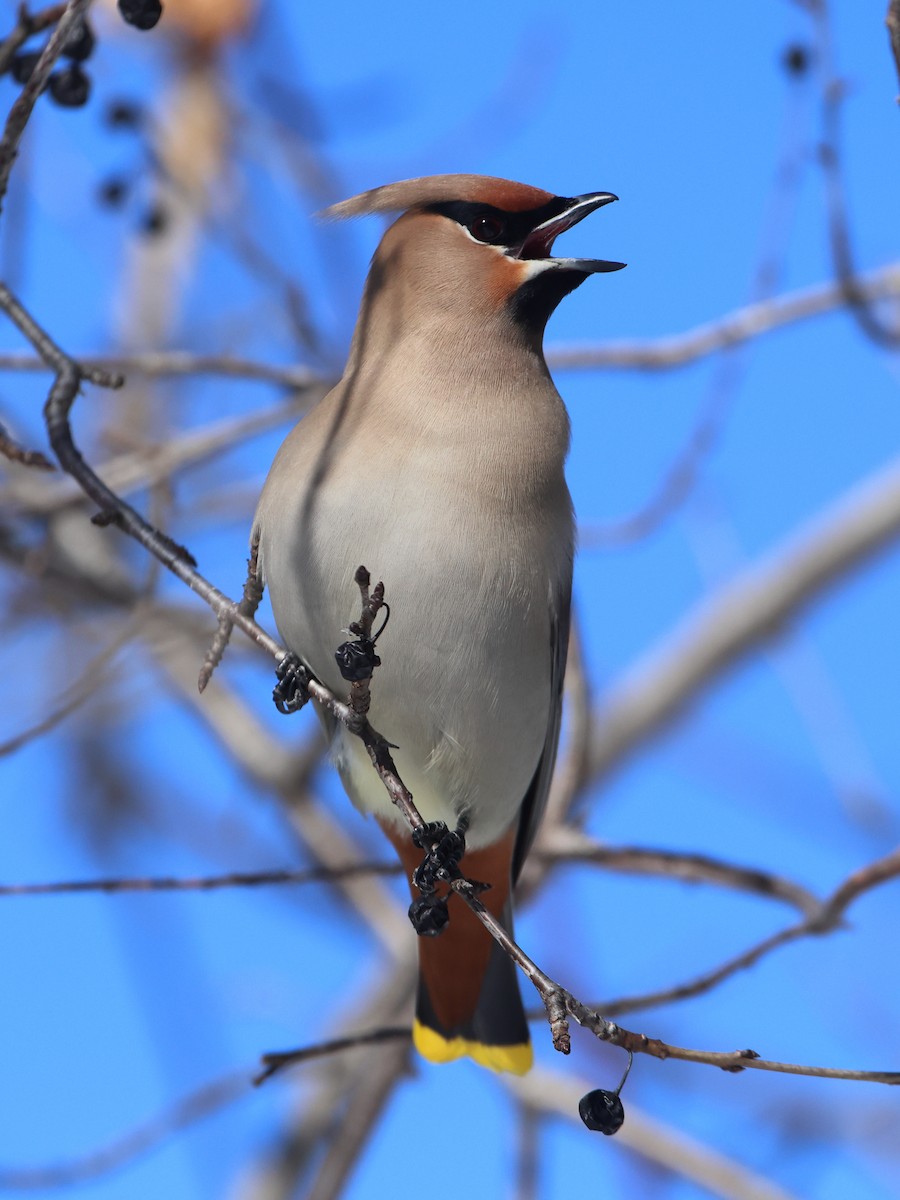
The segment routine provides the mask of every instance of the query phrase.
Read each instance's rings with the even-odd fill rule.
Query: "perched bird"
[[[439,175],[382,186],[335,205],[325,215],[337,218],[400,212],[374,254],[343,380],[287,436],[268,476],[255,518],[259,563],[281,637],[320,681],[341,696],[347,693],[333,655],[343,628],[360,613],[354,570],[362,563],[384,584],[392,618],[378,649],[382,662],[372,682],[371,722],[396,746],[395,762],[423,817],[466,832],[465,876],[491,884],[482,901],[510,928],[510,894],[545,807],[558,741],[569,623],[574,533],[571,501],[564,477],[570,422],[542,355],[543,327],[560,300],[593,273],[617,270],[624,263],[550,257],[555,237],[616,196],[602,191],[570,199],[508,180],[472,175]],[[439,937],[419,939],[420,975],[413,1039],[424,1058],[441,1063],[465,1055],[494,1070],[527,1072],[533,1057],[514,966],[460,900],[452,902],[450,922]],[[375,815],[411,875],[422,859],[359,740],[320,711],[344,787],[357,808]]]

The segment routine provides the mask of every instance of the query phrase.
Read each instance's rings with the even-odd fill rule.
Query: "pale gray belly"
[[[526,526],[499,509],[444,491],[440,504],[392,481],[393,496],[359,489],[355,497],[325,484],[311,507],[299,496],[268,525],[262,513],[262,562],[278,627],[284,642],[307,662],[318,678],[341,697],[348,692],[334,661],[334,651],[359,613],[359,595],[352,576],[361,563],[383,582],[392,617],[377,647],[382,663],[373,676],[371,723],[395,745],[397,766],[425,818],[453,822],[463,812],[470,814],[470,846],[493,842],[515,816],[542,753],[551,705],[551,605],[570,566],[571,534],[567,494]],[[359,741],[341,734],[333,749],[348,792],[361,808],[391,817],[393,808]]]

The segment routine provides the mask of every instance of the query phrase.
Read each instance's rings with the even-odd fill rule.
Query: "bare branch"
[[[270,1068],[254,1078],[249,1071],[235,1072],[200,1088],[180,1100],[166,1112],[99,1150],[77,1159],[48,1167],[20,1168],[0,1167],[0,1188],[7,1190],[32,1190],[71,1186],[109,1174],[165,1143],[170,1137],[249,1094],[253,1087],[283,1066],[310,1062],[360,1047],[388,1041],[410,1041],[409,1029],[389,1028],[375,1030],[323,1042],[281,1055],[266,1056],[265,1061],[273,1060]]]
[[[265,1153],[264,1162],[246,1179],[240,1194],[246,1200],[284,1200],[297,1194],[297,1180],[311,1167],[315,1173],[304,1189],[305,1200],[335,1195],[341,1181],[345,1179],[373,1130],[374,1118],[408,1068],[411,1045],[408,1037],[389,1046],[329,1056],[317,1074],[318,1090],[305,1102],[284,1133]],[[376,1028],[404,1019],[412,1006],[416,975],[416,950],[407,936],[402,955],[375,979],[362,984],[368,1018]],[[358,1033],[359,1013],[358,997],[348,997],[345,1014],[338,1024],[341,1038]]]
[[[316,728],[299,749],[288,748],[271,735],[242,698],[215,678],[202,696],[197,692],[195,671],[186,640],[160,621],[150,632],[155,656],[183,699],[258,787],[272,790],[281,800],[285,815],[304,846],[320,867],[338,869],[359,859],[361,851],[342,816],[332,816],[330,807],[316,803],[310,793],[311,778],[322,757],[323,742]],[[409,922],[393,895],[378,878],[365,874],[330,879],[391,960],[399,961],[409,948]]]
[[[540,1200],[539,1181],[540,1170],[539,1155],[541,1147],[542,1113],[526,1100],[520,1098],[518,1105],[517,1127],[516,1184],[515,1192],[516,1200]]]
[[[4,426],[0,423],[0,454],[9,460],[30,467],[46,471],[55,471],[55,467],[43,453],[23,447],[8,431]]]
[[[99,465],[97,470],[109,488],[121,495],[168,480],[176,473],[222,453],[258,434],[295,419],[315,401],[319,393],[304,391],[289,400],[235,419],[227,419],[169,438],[159,446],[150,445],[109,459]],[[39,484],[30,478],[15,481],[6,491],[6,497],[35,515],[49,515],[84,499],[84,491],[73,478],[65,476],[51,481],[42,479]]]
[[[66,9],[66,4],[64,0],[34,14],[29,14],[24,3],[18,6],[16,25],[0,46],[0,76],[9,70],[13,58],[30,37],[48,28],[60,20]]]
[[[189,1094],[164,1113],[103,1148],[76,1159],[45,1167],[15,1168],[0,1166],[0,1188],[7,1190],[35,1190],[72,1186],[113,1172],[163,1144],[175,1134],[233,1103],[252,1091],[250,1073],[242,1071],[224,1077]]]
[[[288,1067],[301,1064],[329,1053],[333,1053],[346,1049],[379,1044],[390,1041],[403,1041],[409,1043],[411,1036],[409,1028],[394,1026],[351,1035],[315,1045],[289,1051],[265,1053],[262,1057],[264,1068],[253,1080],[254,1086],[260,1085],[277,1073]]]
[[[847,201],[842,162],[840,135],[841,106],[846,92],[845,82],[836,75],[829,8],[826,3],[820,3],[812,10],[817,34],[817,59],[821,84],[821,99],[823,134],[819,155],[825,179],[828,217],[832,256],[837,277],[851,311],[861,331],[877,345],[893,348],[900,344],[900,324],[896,320],[890,323],[883,322],[873,308],[871,300],[857,275],[849,225]]]
[[[241,613],[252,619],[255,615],[264,594],[264,586],[258,572],[259,536],[257,531],[253,539],[247,566],[247,574],[238,608]],[[198,679],[198,692],[204,692],[228,645],[233,628],[233,622],[225,614],[219,614],[217,632],[204,660]]]
[[[23,731],[0,743],[0,758],[15,753],[25,745],[55,728],[90,698],[102,683],[106,669],[125,644],[135,636],[142,615],[138,610],[131,619],[127,620],[123,628],[112,640],[86,667],[79,678],[68,690],[68,696],[42,719]]]
[[[608,692],[595,716],[590,772],[595,780],[618,766],[635,748],[675,717],[703,689],[764,640],[770,639],[845,574],[891,543],[900,533],[900,462],[895,462],[856,486],[811,523],[686,616],[673,635],[651,651]]]
[[[548,347],[546,357],[549,365],[556,369],[626,369],[655,370],[679,367],[789,324],[808,319],[846,306],[851,302],[843,283],[827,283],[794,292],[742,308],[718,320],[697,327],[683,334],[659,339]],[[856,294],[868,303],[900,296],[900,263],[894,262],[875,271],[855,277]]]
[[[529,857],[536,864],[555,866],[580,863],[593,864],[618,872],[676,879],[683,882],[712,884],[782,901],[797,908],[808,917],[819,916],[822,904],[815,895],[792,881],[762,870],[742,866],[706,856],[639,847],[608,846],[568,826],[541,833]]]
[[[890,0],[885,22],[888,29],[892,53],[898,77],[900,81],[900,0]],[[897,101],[900,103],[900,96]]]
[[[296,870],[283,869],[252,872],[233,872],[212,876],[185,877],[181,876],[145,877],[123,877],[30,884],[0,884],[0,897],[67,894],[142,892],[203,891],[278,885],[302,885],[312,883],[330,883],[365,875],[393,876],[400,872],[400,864],[377,862],[360,862],[333,866],[325,866]]]
[[[125,355],[76,355],[77,361],[87,370],[100,370],[112,373],[133,374],[151,378],[196,376],[203,375],[267,383],[292,390],[300,390],[320,386],[326,390],[334,383],[306,367],[293,365],[282,366],[226,355],[195,354],[184,351],[169,351],[159,350]],[[0,371],[21,372],[46,372],[49,368],[44,360],[35,355],[4,353],[0,355]]]
[[[789,943],[807,937],[827,934],[840,927],[847,908],[862,893],[900,875],[900,849],[858,870],[841,884],[828,899],[816,903],[816,907],[808,912],[805,920],[783,929],[763,939],[744,952],[728,960],[720,966],[685,983],[650,993],[604,1001],[598,1007],[609,1013],[635,1012],[690,998],[709,991],[739,971],[749,968],[773,951]]]

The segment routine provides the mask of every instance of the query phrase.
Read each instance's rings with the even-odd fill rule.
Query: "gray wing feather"
[[[555,611],[551,612],[551,704],[546,737],[542,754],[522,804],[512,866],[513,883],[517,880],[526,857],[534,841],[547,803],[558,747],[562,715],[562,699],[570,628],[571,582],[567,580],[558,593]]]

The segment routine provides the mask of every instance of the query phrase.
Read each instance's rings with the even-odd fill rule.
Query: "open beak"
[[[590,213],[601,207],[618,199],[614,194],[606,192],[596,192],[573,198],[565,210],[532,230],[519,248],[516,256],[523,260],[545,260],[561,267],[582,271],[587,274],[616,271],[623,268],[626,264],[614,261],[562,258],[551,258],[551,251],[555,238],[579,222]]]

